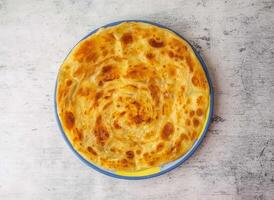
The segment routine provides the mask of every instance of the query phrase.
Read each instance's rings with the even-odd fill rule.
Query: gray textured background
[[[274,1],[256,0],[224,1],[212,0],[174,1],[170,0],[130,1],[124,0],[63,1],[59,0],[49,1],[28,1],[0,0],[0,169],[0,199],[22,199],[26,200],[53,199],[123,199],[164,199],[247,199],[274,199]],[[207,64],[214,83],[216,98],[214,121],[202,145],[190,159],[174,171],[153,179],[138,181],[117,180],[98,173],[87,167],[74,156],[63,140],[57,126],[53,112],[53,94],[56,75],[59,67],[72,46],[90,31],[106,23],[123,19],[143,19],[161,23],[177,31],[187,38],[201,53]]]

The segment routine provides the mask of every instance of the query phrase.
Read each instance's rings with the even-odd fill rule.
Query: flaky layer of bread
[[[113,27],[103,28],[82,41],[73,49],[60,68],[57,85],[57,93],[56,98],[58,113],[64,132],[75,149],[87,160],[99,166],[113,170],[134,171],[151,167],[160,166],[174,160],[183,155],[190,149],[201,133],[206,122],[209,105],[209,85],[204,71],[192,48],[183,40],[171,31],[146,23],[135,22],[125,22]]]

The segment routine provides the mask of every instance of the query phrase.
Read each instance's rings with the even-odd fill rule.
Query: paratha
[[[75,150],[88,161],[98,166],[111,170],[135,171],[163,165],[179,158],[189,150],[200,135],[207,120],[209,105],[209,84],[201,64],[189,44],[173,32],[157,26],[141,22],[125,22],[114,26],[100,29],[77,44],[69,54],[60,68],[57,81],[57,90],[56,99],[58,116],[65,134]]]

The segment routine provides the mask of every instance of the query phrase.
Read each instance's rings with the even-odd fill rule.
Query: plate
[[[192,45],[182,36],[176,32],[171,29],[160,24],[148,21],[140,20],[125,20],[121,21],[113,22],[103,26],[93,31],[83,38],[81,41],[93,34],[97,32],[101,28],[105,28],[117,25],[124,22],[141,22],[157,26],[171,31],[187,42],[193,50],[198,59],[201,64],[204,71],[206,75],[207,80],[209,84],[209,90],[210,96],[209,105],[206,122],[204,125],[202,132],[189,151],[176,160],[168,163],[160,167],[154,167],[143,170],[131,172],[119,171],[111,171],[96,165],[87,160],[77,152],[69,141],[63,129],[58,115],[57,108],[56,96],[57,84],[57,79],[56,82],[54,96],[54,100],[55,116],[59,127],[63,137],[65,141],[78,158],[90,167],[103,174],[113,177],[123,179],[132,180],[145,179],[155,177],[161,175],[170,171],[181,165],[185,161],[194,153],[203,140],[207,132],[213,115],[213,111],[214,95],[212,83],[210,78],[208,72],[206,65],[202,58]]]

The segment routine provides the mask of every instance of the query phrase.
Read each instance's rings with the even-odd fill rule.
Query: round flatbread
[[[69,141],[77,152],[90,162],[104,168],[112,170],[134,171],[163,165],[180,157],[188,151],[199,137],[207,121],[209,105],[209,84],[201,64],[190,46],[184,40],[174,33],[164,28],[141,22],[125,22],[114,26],[100,29],[77,44],[65,60],[61,67],[58,75],[56,100],[58,116],[64,131]]]

